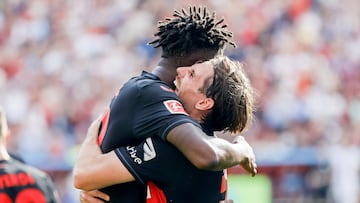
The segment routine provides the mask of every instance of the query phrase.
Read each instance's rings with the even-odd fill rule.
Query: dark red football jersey
[[[32,202],[41,203],[60,203],[59,195],[56,190],[52,180],[48,174],[33,167],[13,159],[8,160],[0,160],[0,203],[28,203]]]

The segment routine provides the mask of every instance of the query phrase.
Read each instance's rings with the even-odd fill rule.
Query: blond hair
[[[6,120],[6,116],[4,111],[2,107],[0,105],[0,139],[3,139],[8,130],[7,122]]]

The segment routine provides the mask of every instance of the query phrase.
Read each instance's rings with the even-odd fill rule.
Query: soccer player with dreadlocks
[[[83,145],[79,156],[85,155],[85,159],[91,154],[88,162],[93,163],[93,159],[101,161],[99,171],[93,170],[86,181],[87,189],[92,189],[135,180],[142,184],[148,183],[147,203],[174,202],[185,202],[189,203],[196,202],[216,203],[226,200],[227,187],[226,176],[223,171],[209,171],[197,169],[172,145],[157,136],[149,137],[137,146],[132,145],[118,148],[115,151],[122,164],[108,157],[110,161],[103,161],[104,157],[96,143],[98,127],[94,126],[89,130],[89,134]],[[208,136],[213,136],[213,129],[235,132],[241,132],[249,126],[252,116],[253,99],[251,86],[241,67],[240,63],[232,61],[224,56],[216,56],[214,59],[188,67],[178,67],[176,81],[176,92],[192,118],[199,122]],[[210,128],[213,122],[217,123],[216,127]],[[217,91],[219,86],[224,91]],[[90,167],[85,164],[85,168]]]
[[[98,139],[102,152],[108,152],[120,146],[137,144],[150,136],[158,136],[172,144],[181,151],[190,162],[196,167],[202,169],[219,171],[226,168],[240,163],[252,174],[256,174],[256,166],[251,148],[244,156],[244,147],[248,146],[245,141],[236,144],[232,144],[218,138],[212,138],[203,133],[198,123],[187,115],[182,104],[172,89],[177,67],[190,66],[196,63],[207,61],[222,52],[226,43],[234,44],[228,39],[233,34],[226,30],[226,26],[221,24],[223,20],[216,22],[214,13],[210,14],[204,9],[191,8],[189,14],[184,11],[174,13],[174,17],[159,23],[158,32],[154,35],[159,38],[150,43],[157,47],[161,47],[163,52],[161,60],[152,73],[144,72],[139,76],[133,78],[126,83],[112,101],[102,120],[100,133]],[[112,202],[145,202],[146,187],[136,182],[120,184],[105,188],[104,192],[110,195]],[[94,188],[87,175],[102,166],[99,162],[83,162],[80,155],[74,169],[75,187],[82,189]],[[218,126],[214,121],[207,126],[209,131],[223,129],[229,123],[224,123]],[[134,159],[138,160],[135,150],[132,154]],[[107,153],[117,157],[120,153]],[[107,181],[112,181],[111,177]]]

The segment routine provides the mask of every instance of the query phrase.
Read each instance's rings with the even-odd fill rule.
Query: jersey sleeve
[[[199,127],[201,126],[193,119],[187,114],[181,102],[173,90],[168,87],[161,82],[155,82],[144,86],[143,87],[140,83],[138,87],[141,96],[139,98],[138,104],[141,108],[136,113],[134,129],[134,133],[138,138],[145,139],[148,137],[156,135],[161,137],[164,140],[166,140],[167,133],[177,126],[186,123],[191,123]]]
[[[169,171],[169,163],[171,167],[171,165],[174,160],[171,154],[178,149],[172,147],[170,143],[165,142],[158,137],[152,137],[145,140],[137,146],[130,146],[117,148],[115,152],[118,157],[123,164],[128,170],[135,178],[139,182],[143,184],[150,180],[156,181],[161,183],[166,181],[173,177],[174,171]]]
[[[226,193],[226,178],[222,171],[213,171],[199,170],[194,166],[174,147],[169,142],[164,142],[161,138],[156,136],[147,139],[138,145],[119,148],[115,150],[116,154],[123,164],[139,183],[145,184],[152,180],[158,187],[162,189],[167,196],[176,202],[187,202],[189,198],[195,202],[219,202],[225,199]],[[204,196],[198,194],[207,194]]]

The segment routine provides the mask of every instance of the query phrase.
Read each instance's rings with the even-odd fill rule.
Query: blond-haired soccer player
[[[4,110],[0,107],[0,180],[2,180],[0,186],[0,202],[9,203],[14,202],[26,202],[49,203],[60,203],[59,195],[49,175],[44,172],[36,168],[26,164],[22,162],[12,158],[9,154],[7,148],[7,141],[10,135]]]

